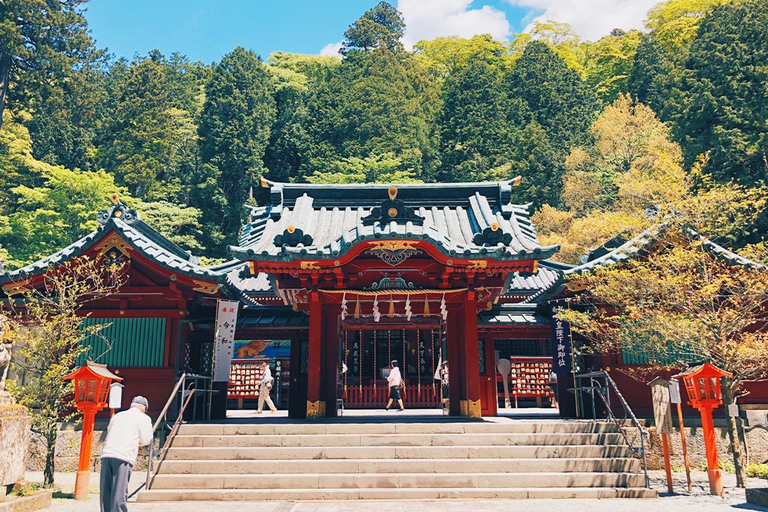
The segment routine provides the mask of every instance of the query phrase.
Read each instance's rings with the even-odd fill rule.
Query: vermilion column
[[[83,410],[84,416],[84,420],[82,429],[81,444],[78,469],[76,477],[76,483],[74,497],[79,500],[88,498],[90,474],[90,467],[92,452],[92,441],[94,428],[96,409],[92,407],[88,407]]]
[[[318,292],[311,292],[309,298],[310,302],[309,313],[310,317],[309,328],[309,347],[307,377],[307,418],[311,419],[325,416],[325,402],[321,400],[321,373],[322,351],[322,305]]]
[[[448,316],[446,323],[446,336],[449,378],[449,411],[451,416],[458,416],[462,414],[461,406],[461,402],[464,396],[466,381],[464,377],[464,358],[462,346],[463,335],[462,322],[462,309],[457,305],[450,304]]]
[[[467,416],[473,418],[481,418],[482,412],[480,393],[479,360],[478,343],[477,314],[475,305],[476,301],[476,293],[471,290],[466,292],[463,308],[463,321],[464,375],[466,384],[465,391],[465,402],[462,406],[462,412]]]

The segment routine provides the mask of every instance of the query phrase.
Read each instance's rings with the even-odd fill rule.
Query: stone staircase
[[[392,499],[584,498],[656,497],[657,493],[645,488],[641,462],[633,457],[622,436],[613,424],[590,421],[558,421],[499,420],[407,423],[211,424],[182,425],[149,490],[140,491],[137,501],[197,501],[320,500]]]

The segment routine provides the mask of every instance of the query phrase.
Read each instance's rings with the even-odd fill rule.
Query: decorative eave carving
[[[509,245],[512,241],[512,235],[503,231],[500,227],[499,224],[494,222],[480,233],[475,234],[473,238],[473,242],[478,245],[488,244],[489,245],[494,245],[501,243],[504,245]]]
[[[404,201],[397,199],[398,189],[394,186],[390,186],[388,190],[388,198],[383,201],[380,206],[374,207],[369,215],[361,219],[363,225],[369,225],[378,222],[385,223],[393,221],[400,222],[411,222],[415,224],[421,225],[424,219],[415,213],[414,209],[405,205]]]
[[[120,200],[117,194],[112,194],[111,199],[114,205],[108,210],[101,210],[97,215],[97,220],[103,225],[107,223],[112,218],[119,219],[129,224],[133,223],[141,219],[137,211],[130,208],[121,201]]]
[[[210,295],[215,295],[219,289],[219,285],[200,280],[193,280],[194,285],[193,291],[195,291]]]
[[[303,232],[303,230],[292,225],[288,225],[282,234],[278,234],[273,241],[274,245],[279,247],[284,246],[295,247],[301,244],[305,246],[311,246],[313,242],[312,236]]]

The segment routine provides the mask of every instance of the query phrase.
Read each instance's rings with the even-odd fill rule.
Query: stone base
[[[766,508],[768,508],[768,488],[749,489],[749,487],[746,491],[746,499],[749,504],[751,504]]]
[[[0,406],[0,485],[10,485],[23,478],[25,473],[25,465],[29,442],[31,421],[25,407],[17,405]]]
[[[51,505],[53,490],[41,490],[27,496],[17,498],[13,498],[5,502],[0,502],[0,512],[29,512],[47,508]]]

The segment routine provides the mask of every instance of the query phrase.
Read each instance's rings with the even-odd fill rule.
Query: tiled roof
[[[597,258],[564,271],[566,277],[596,270],[602,267],[631,259],[649,249],[664,230],[668,228],[668,224],[662,224],[648,229],[611,251]],[[686,233],[693,239],[699,241],[704,249],[716,257],[721,259],[729,264],[768,271],[768,267],[737,254],[707,239],[694,230],[687,228]]]
[[[495,307],[491,310],[478,314],[478,325],[490,327],[495,326],[507,326],[526,325],[530,326],[537,325],[549,325],[549,320],[536,312],[537,304],[505,304]]]
[[[541,247],[529,217],[528,206],[510,204],[512,182],[495,183],[411,184],[397,185],[396,200],[387,203],[389,185],[303,185],[271,183],[271,204],[252,209],[251,222],[243,228],[239,246],[230,248],[236,258],[278,261],[312,258],[329,259],[343,255],[360,241],[374,239],[424,239],[446,255],[460,257],[481,257],[502,260],[535,259],[547,258],[558,250],[557,246]],[[396,216],[392,220],[381,214],[382,207],[397,203]]]
[[[145,257],[181,274],[210,281],[219,282],[222,276],[220,272],[200,266],[196,258],[169,241],[142,221],[137,214],[120,203],[108,211],[100,212],[99,219],[102,224],[99,228],[61,250],[38,261],[15,270],[0,274],[0,283],[22,280],[44,272],[50,267],[64,263],[83,254],[101,241],[105,236],[114,231]]]
[[[525,273],[517,272],[510,274],[502,296],[510,297],[534,296],[557,285],[562,282],[562,272],[573,267],[570,265],[550,260],[541,260],[538,265],[538,269],[537,273]]]

